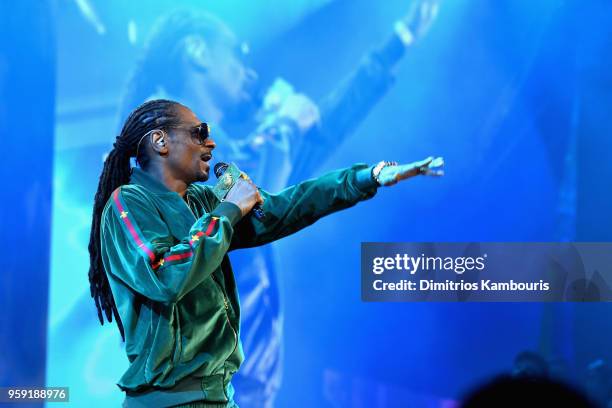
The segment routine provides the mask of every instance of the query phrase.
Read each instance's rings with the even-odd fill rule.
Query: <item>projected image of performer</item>
[[[274,195],[257,188],[244,172],[233,179],[224,175],[218,184],[228,188],[222,198],[211,186],[197,184],[209,179],[211,161],[217,145],[209,133],[209,128],[188,107],[173,101],[159,99],[144,103],[129,115],[104,164],[95,199],[90,242],[90,277],[91,289],[100,317],[114,318],[125,341],[125,348],[130,364],[118,384],[126,393],[125,407],[182,406],[235,406],[232,379],[244,360],[240,329],[240,302],[228,252],[237,249],[264,245],[296,232],[326,215],[352,206],[375,195],[378,187],[391,185],[420,174],[442,176],[443,159],[431,157],[422,161],[404,165],[384,161],[372,166],[360,164],[296,184]],[[262,218],[249,214],[257,204],[266,216]],[[131,168],[132,157],[139,167]]]
[[[179,11],[171,13],[157,23],[133,72],[123,102],[122,117],[144,100],[155,98],[170,98],[191,107],[198,115],[205,116],[214,130],[215,140],[223,146],[218,156],[222,160],[235,162],[270,191],[279,191],[286,186],[312,176],[318,165],[324,162],[366,117],[368,112],[393,84],[393,69],[402,58],[406,50],[427,32],[436,15],[437,1],[426,0],[413,2],[408,15],[394,24],[393,31],[383,46],[368,54],[361,63],[344,81],[317,104],[307,96],[294,90],[290,84],[279,78],[269,88],[262,98],[257,95],[260,86],[257,73],[244,61],[248,49],[222,21],[206,13]],[[282,373],[282,312],[272,246],[267,246],[237,253],[232,257],[242,304],[242,336],[247,360],[235,379],[238,402],[250,407],[270,407],[280,386]],[[232,126],[254,120],[253,129],[245,132]]]

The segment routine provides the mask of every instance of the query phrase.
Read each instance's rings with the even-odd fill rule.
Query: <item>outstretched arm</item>
[[[330,172],[318,178],[307,180],[285,189],[276,195],[259,190],[264,201],[263,210],[267,216],[262,222],[251,216],[244,217],[236,226],[230,249],[258,246],[271,242],[298,231],[328,214],[353,206],[359,202],[373,197],[380,186],[391,186],[403,180],[419,175],[442,176],[443,159],[431,157],[425,160],[403,165],[385,162],[372,166],[357,164],[347,169]]]

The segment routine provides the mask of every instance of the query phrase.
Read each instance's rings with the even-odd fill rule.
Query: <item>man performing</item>
[[[238,179],[223,200],[218,199],[211,187],[197,184],[208,179],[215,142],[209,137],[208,126],[200,121],[190,109],[176,102],[165,100],[153,100],[142,105],[129,115],[104,165],[95,199],[89,248],[91,265],[89,275],[92,292],[101,321],[104,313],[110,322],[114,316],[125,343],[130,366],[117,384],[126,392],[125,407],[160,407],[179,406],[202,407],[235,407],[231,379],[244,359],[240,338],[240,305],[228,254],[233,249],[263,245],[298,231],[324,216],[374,196],[378,186],[387,186],[419,174],[441,176],[442,159],[430,159],[406,165],[384,162],[371,166],[360,164],[288,187],[276,195],[257,188],[247,177]],[[248,213],[259,203],[267,217],[260,221]],[[133,156],[140,167],[129,168]]]
[[[288,185],[313,177],[318,169],[368,116],[372,109],[393,86],[397,66],[411,48],[420,42],[435,19],[437,8],[436,0],[409,1],[409,12],[397,21],[385,42],[365,55],[362,61],[317,103],[304,94],[293,90],[293,86],[280,77],[263,93],[263,82],[256,78],[267,71],[256,73],[249,63],[248,47],[223,21],[208,13],[194,10],[177,10],[167,13],[155,23],[132,72],[124,94],[120,116],[124,120],[133,108],[147,99],[172,99],[192,108],[197,115],[204,116],[214,130],[215,140],[224,147],[215,157],[227,162],[233,162],[269,191],[279,191]],[[283,360],[283,305],[273,245],[268,245],[234,253],[232,263],[241,297],[241,328],[244,351],[249,357],[233,380],[239,404],[253,408],[272,408],[281,383]],[[283,59],[279,54],[274,59]]]

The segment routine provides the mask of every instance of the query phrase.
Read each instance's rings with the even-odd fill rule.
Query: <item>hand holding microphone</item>
[[[254,207],[263,204],[263,199],[256,187],[250,180],[243,179],[239,179],[230,190],[224,201],[235,203],[241,210],[243,217],[253,210],[256,217],[260,219]]]
[[[252,211],[254,215],[260,221],[264,219],[265,215],[261,207],[264,201],[255,184],[250,179],[243,173],[236,179],[223,200],[237,205],[240,209],[243,217]],[[216,176],[220,179],[228,168],[228,164],[220,162],[215,165],[214,170]]]

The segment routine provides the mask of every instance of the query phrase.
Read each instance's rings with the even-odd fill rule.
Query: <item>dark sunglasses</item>
[[[203,145],[210,136],[210,130],[208,124],[202,121],[199,125],[192,127],[185,127],[177,126],[173,128],[180,129],[184,129],[189,131],[192,140],[195,144],[199,145]]]

